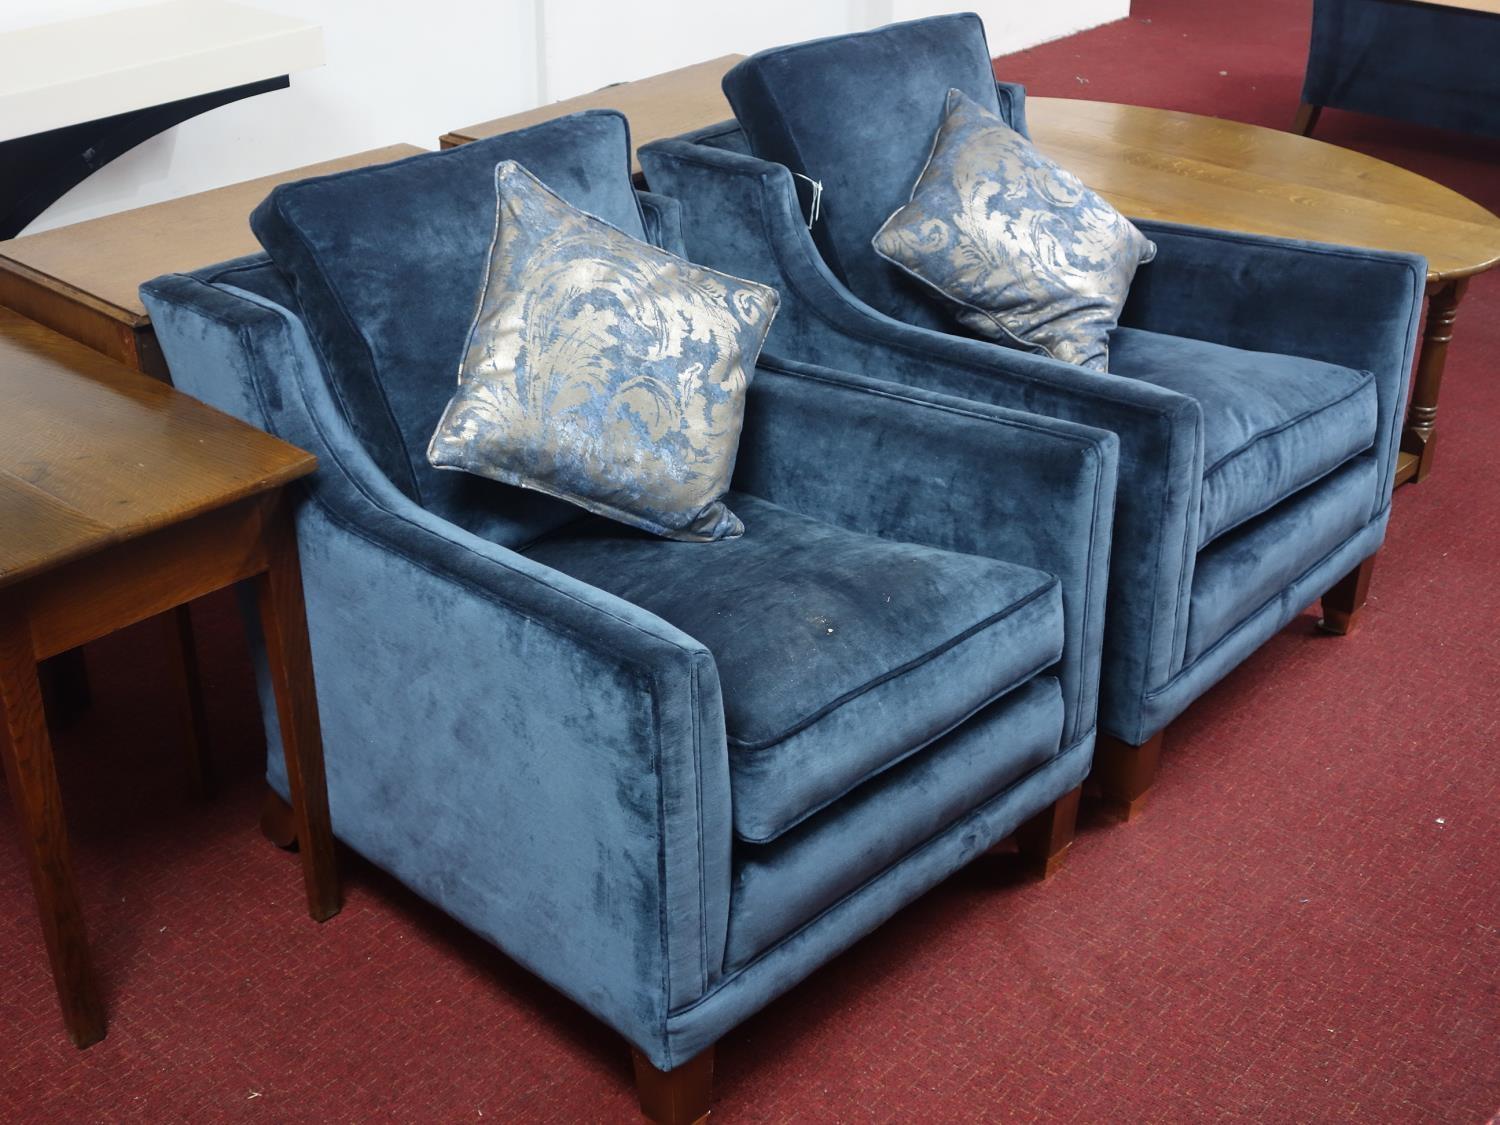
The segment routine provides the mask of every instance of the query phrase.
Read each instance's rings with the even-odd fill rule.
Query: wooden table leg
[[[1459,305],[1468,285],[1468,278],[1429,283],[1429,305],[1405,423],[1401,438],[1401,450],[1416,457],[1415,468],[1404,478],[1419,483],[1431,472],[1435,442],[1435,427],[1440,389],[1448,350]],[[1405,482],[1398,473],[1398,483]]]
[[[161,616],[172,684],[181,713],[181,724],[185,763],[192,792],[201,799],[211,796],[214,788],[213,771],[208,756],[207,718],[198,669],[196,648],[189,606],[185,604]]]
[[[0,705],[4,728],[0,735],[0,752],[32,878],[43,933],[67,1032],[77,1046],[86,1047],[104,1038],[107,1026],[87,943],[84,922],[71,865],[65,823],[27,616],[14,600],[0,596]]]
[[[310,913],[317,922],[331,917],[341,909],[341,894],[335,863],[321,747],[321,737],[295,534],[287,497],[280,494],[266,502],[265,533],[268,569],[256,579],[259,610],[274,691]]]

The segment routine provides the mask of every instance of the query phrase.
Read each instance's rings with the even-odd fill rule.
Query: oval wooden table
[[[1500,218],[1466,197],[1408,170],[1352,150],[1278,130],[1189,113],[1083,100],[1035,97],[1026,99],[1028,124],[1035,144],[1129,216],[1261,234],[1421,254],[1428,260],[1428,312],[1402,438],[1395,483],[1421,480],[1431,471],[1439,391],[1456,315],[1469,278],[1500,263]]]

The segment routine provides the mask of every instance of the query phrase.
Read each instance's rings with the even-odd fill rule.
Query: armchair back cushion
[[[595,110],[450,150],[279,186],[252,214],[251,227],[292,288],[323,368],[352,429],[389,479],[418,504],[467,525],[477,504],[498,514],[490,521],[492,538],[515,547],[580,515],[563,502],[461,474],[440,472],[426,463],[426,445],[453,391],[487,265],[496,212],[494,177],[497,163],[515,159],[571,204],[643,240],[644,220],[630,180],[628,131],[623,115]]]
[[[723,88],[755,155],[823,183],[819,214],[811,231],[828,266],[858,297],[897,320],[951,331],[951,319],[926,288],[877,256],[869,242],[888,217],[905,203],[929,156],[933,138],[943,120],[948,89],[957,88],[981,106],[1002,117],[989,51],[980,18],[968,13],[900,23],[864,33],[829,38],[765,51],[747,58],[724,75]]]

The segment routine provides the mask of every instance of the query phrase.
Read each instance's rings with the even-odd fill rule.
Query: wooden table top
[[[1414,0],[1414,2],[1435,6],[1462,9],[1484,13],[1500,15],[1500,0]]]
[[[99,550],[285,484],[315,470],[315,457],[0,307],[0,559],[1,587]]]
[[[164,273],[194,269],[261,250],[248,224],[249,213],[280,183],[393,160],[426,151],[413,145],[398,144],[32,234],[0,242],[0,269],[135,328],[149,322],[137,291],[140,284]]]
[[[1188,113],[1093,101],[1037,97],[1027,99],[1027,121],[1037,146],[1130,216],[1277,236],[1421,254],[1429,261],[1429,282],[1447,281],[1482,272],[1500,262],[1500,218],[1461,194],[1396,165],[1318,140],[1263,127]]]
[[[621,83],[525,112],[454,130],[439,139],[443,149],[522,128],[586,109],[607,108],[621,110],[629,120],[632,146],[632,170],[639,173],[634,148],[734,117],[720,86],[723,75],[745,56],[732,54],[632,82]]]

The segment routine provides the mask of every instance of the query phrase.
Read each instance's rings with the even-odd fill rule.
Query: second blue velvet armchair
[[[1393,469],[1425,278],[1424,262],[1411,256],[1157,223],[1138,224],[1160,249],[1137,273],[1121,325],[1111,336],[1108,375],[962,335],[946,311],[872,251],[871,236],[907,198],[928,154],[950,88],[957,88],[1025,134],[1025,91],[996,80],[979,18],[962,14],[765,51],[739,64],[724,80],[738,120],[644,147],[640,159],[651,186],[680,200],[686,249],[697,261],[778,287],[783,303],[767,349],[807,362],[875,373],[908,386],[1105,428],[1121,441],[1120,485],[1101,691],[1101,737],[1094,773],[1109,801],[1126,817],[1139,808],[1154,775],[1163,731],[1188,705],[1321,595],[1326,628],[1337,633],[1353,627],[1389,517]]]

